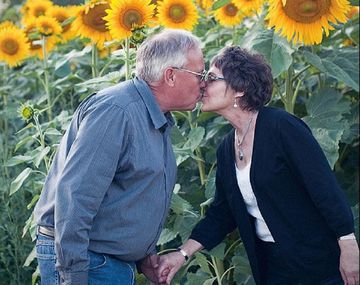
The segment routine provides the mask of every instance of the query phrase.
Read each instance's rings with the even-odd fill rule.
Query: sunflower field
[[[58,144],[78,104],[93,92],[133,77],[136,51],[139,44],[150,35],[166,27],[190,30],[201,39],[206,63],[224,46],[236,45],[262,53],[272,68],[274,83],[273,96],[270,105],[283,108],[303,119],[309,126],[323,149],[352,208],[357,226],[359,215],[359,27],[359,0],[142,0],[91,0],[87,1],[15,0],[0,0],[0,160],[0,285],[40,284],[34,250],[35,228],[32,211],[37,201]],[[167,222],[158,243],[158,251],[163,253],[175,248],[187,239],[194,225],[202,218],[213,198],[215,189],[216,147],[231,127],[224,119],[212,113],[202,113],[196,108],[193,112],[173,112],[176,123],[171,136],[178,166],[178,177]],[[254,284],[245,251],[238,233],[234,232],[210,252],[204,251],[197,253],[176,276],[173,284],[199,285]],[[137,275],[138,284],[146,284],[143,275]]]

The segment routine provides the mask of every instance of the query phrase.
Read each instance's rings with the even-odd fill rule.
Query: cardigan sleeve
[[[195,240],[204,246],[205,249],[210,250],[221,242],[225,237],[229,233],[233,231],[236,227],[236,223],[234,218],[231,212],[226,195],[224,191],[224,187],[222,184],[222,179],[224,179],[219,168],[220,164],[218,163],[218,168],[216,174],[216,189],[214,201],[212,203],[206,213],[205,218],[200,221],[193,230],[191,234],[190,238]],[[219,163],[219,150],[218,152],[218,161]]]
[[[340,188],[324,154],[320,146],[312,134],[308,126],[300,119],[290,115],[283,116],[278,125],[281,139],[281,144],[286,160],[292,171],[303,185],[303,188],[307,191],[316,207],[324,218],[332,231],[338,237],[354,232],[354,222],[352,214],[343,192]]]

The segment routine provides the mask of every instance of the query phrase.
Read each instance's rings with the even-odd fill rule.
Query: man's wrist
[[[338,238],[338,241],[347,240],[356,240],[355,234],[354,233],[350,233],[352,234],[345,235]]]

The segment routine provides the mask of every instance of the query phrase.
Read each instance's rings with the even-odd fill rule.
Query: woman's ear
[[[174,69],[170,68],[166,68],[164,72],[164,77],[165,83],[172,87],[175,85],[176,73],[175,75]]]
[[[234,98],[237,99],[238,99],[244,96],[246,94],[243,92],[235,92]]]

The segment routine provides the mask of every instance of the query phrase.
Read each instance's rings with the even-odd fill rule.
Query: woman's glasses
[[[204,80],[208,83],[210,83],[220,80],[225,80],[225,78],[220,76],[218,76],[212,73],[207,73],[205,76]]]
[[[189,73],[194,75],[197,76],[200,81],[201,82],[206,81],[204,82],[210,83],[220,80],[225,80],[225,78],[220,76],[218,76],[212,73],[210,73],[205,70],[204,69],[201,73],[199,72],[192,71],[184,68],[176,67],[172,67],[173,69]]]

